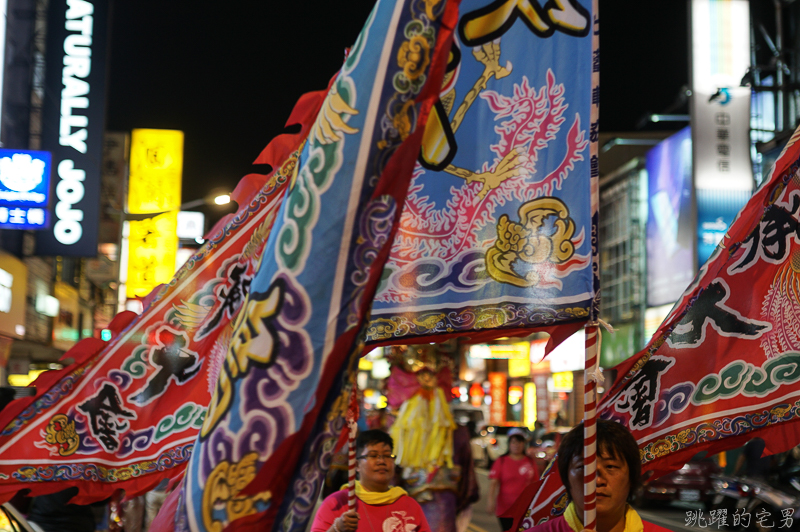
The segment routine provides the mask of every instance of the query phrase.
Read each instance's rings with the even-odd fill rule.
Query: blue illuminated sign
[[[0,229],[43,229],[47,227],[49,219],[48,208],[50,189],[51,156],[49,152],[22,150],[0,149]]]
[[[692,160],[690,128],[686,127],[661,142],[646,154],[646,166],[648,174],[648,185],[649,205],[646,232],[647,274],[647,306],[652,307],[674,303],[681,295],[694,276],[694,261],[692,211]]]

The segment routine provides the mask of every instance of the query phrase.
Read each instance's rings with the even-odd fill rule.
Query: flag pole
[[[357,391],[357,384],[353,382],[350,400],[350,405],[347,411],[346,421],[348,430],[348,510],[356,510],[356,494],[355,490],[356,470],[356,440],[358,412]]]
[[[594,296],[590,310],[589,322],[585,328],[584,408],[584,513],[583,518],[584,528],[596,530],[596,431],[597,381],[599,377],[599,354],[598,350],[599,330],[598,326],[600,294],[599,236],[598,232],[599,210],[599,154],[597,136],[590,135],[590,152],[591,168],[590,183],[592,222],[593,286]],[[592,80],[591,129],[599,132],[599,95],[599,71],[599,0],[592,0]]]
[[[598,357],[597,340],[600,328],[595,324],[589,324],[585,329],[585,345],[586,363],[584,373],[584,514],[583,519],[585,528],[596,530],[596,407],[597,367]]]

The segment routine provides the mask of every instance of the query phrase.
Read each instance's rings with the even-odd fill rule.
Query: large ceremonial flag
[[[653,471],[657,475],[678,468],[700,450],[711,454],[742,445],[754,437],[764,438],[768,454],[783,452],[800,443],[800,328],[800,128],[792,136],[767,179],[742,210],[707,263],[703,267],[644,350],[616,367],[619,376],[601,401],[598,414],[603,418],[619,421],[629,427],[640,446],[643,471]],[[527,528],[552,514],[553,503],[559,501],[557,472],[553,469],[544,486],[531,502],[533,487],[516,514],[520,528]],[[563,511],[563,500],[554,507]]]
[[[596,278],[592,271],[593,217],[591,176],[596,177],[596,158],[590,157],[593,104],[597,108],[597,91],[591,91],[591,74],[598,64],[592,53],[591,12],[573,0],[532,7],[514,2],[469,2],[458,23],[460,46],[449,39],[458,3],[379,2],[331,88],[299,161],[297,176],[268,241],[264,258],[239,321],[181,490],[172,496],[158,524],[160,530],[304,530],[341,426],[347,395],[343,385],[366,341],[378,342],[374,330],[386,330],[377,318],[363,326],[369,311],[435,325],[433,316],[413,316],[397,306],[382,309],[374,299],[375,289],[441,267],[440,290],[417,310],[441,306],[455,294],[467,298],[450,306],[452,321],[441,330],[454,335],[483,330],[494,336],[528,332],[536,326],[567,335],[584,324],[596,302]],[[414,249],[396,248],[424,218],[442,231],[410,244]],[[391,248],[395,264],[422,261],[397,275],[383,268]],[[433,197],[423,181],[442,182],[445,196]],[[393,303],[422,299],[422,293],[403,291]],[[541,41],[546,44],[535,62],[530,51]],[[379,341],[403,341],[394,332]],[[421,339],[425,334],[399,327]],[[420,211],[409,219],[409,209]]]
[[[289,182],[304,134],[277,137],[256,162],[263,163],[286,162],[268,176],[252,174],[244,178],[231,196],[241,205],[236,215],[219,224],[198,252],[181,268],[170,284],[156,289],[146,300],[146,308],[140,316],[128,311],[117,316],[110,327],[116,335],[108,342],[92,338],[82,340],[64,356],[75,361],[63,370],[45,372],[35,382],[36,396],[11,402],[0,416],[0,500],[9,500],[19,489],[29,489],[31,497],[77,486],[80,493],[72,501],[81,504],[103,499],[120,488],[130,497],[149,490],[165,478],[175,477],[187,465],[232,333],[231,323],[241,308],[262,257],[264,245]],[[324,94],[310,95],[299,102],[289,122],[307,122],[306,115],[315,116]]]
[[[373,306],[366,341],[372,345],[441,341],[454,336],[468,335],[474,341],[545,330],[562,339],[582,327],[589,317],[598,290],[593,273],[593,221],[598,211],[591,203],[592,178],[598,177],[596,153],[598,90],[592,83],[592,74],[599,72],[599,55],[592,42],[593,18],[591,0],[560,0],[549,2],[462,0],[458,27],[439,101],[430,120],[401,219]]]
[[[209,408],[180,489],[172,493],[153,530],[202,531],[283,529],[304,530],[330,460],[349,394],[341,386],[347,365],[363,352],[363,326],[398,222],[429,112],[438,95],[457,14],[457,3],[408,0],[378,1],[329,90],[301,153],[292,182],[265,247],[263,259],[242,312],[238,317]]]

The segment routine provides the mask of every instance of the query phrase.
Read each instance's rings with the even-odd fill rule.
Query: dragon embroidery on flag
[[[415,291],[448,290],[469,291],[492,280],[522,286],[561,287],[559,278],[588,265],[589,255],[576,256],[573,251],[586,239],[583,231],[574,236],[575,223],[568,217],[568,207],[550,194],[561,187],[589,144],[576,112],[566,135],[559,135],[567,118],[565,114],[569,106],[564,100],[564,86],[556,82],[554,72],[548,68],[545,87],[532,87],[525,76],[513,86],[513,93],[507,96],[486,88],[492,78],[499,80],[511,74],[511,63],[501,64],[499,40],[474,48],[472,55],[483,67],[483,72],[454,113],[448,133],[456,133],[469,109],[480,95],[499,123],[493,128],[499,139],[489,147],[495,158],[474,171],[447,164],[442,171],[464,180],[464,185],[450,188],[450,199],[439,209],[426,191],[426,183],[435,178],[423,152],[423,163],[416,166],[398,232],[393,245],[388,282],[377,299],[384,302],[399,302],[411,300]],[[544,177],[537,174],[537,162],[549,145],[561,141],[565,155],[560,163]],[[454,82],[461,69],[450,65],[440,98],[444,116],[449,116],[456,99]],[[511,202],[520,202],[518,223],[504,214],[497,220],[494,214],[499,207]],[[498,238],[493,242],[486,242],[485,229],[494,226]],[[450,62],[460,62],[461,53],[454,46]],[[425,273],[424,288],[412,271]]]

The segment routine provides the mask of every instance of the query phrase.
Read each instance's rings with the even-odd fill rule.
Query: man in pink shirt
[[[311,532],[431,532],[420,505],[401,488],[391,486],[394,476],[395,468],[392,438],[385,432],[378,430],[370,430],[359,433],[356,442],[357,456],[356,511],[348,511],[348,494],[346,489],[332,494],[324,500],[317,513],[311,528]]]

